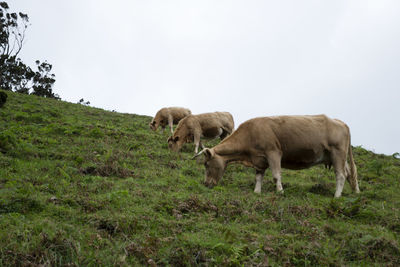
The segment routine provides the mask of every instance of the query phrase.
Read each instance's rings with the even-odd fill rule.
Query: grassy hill
[[[333,171],[318,167],[301,171],[282,171],[284,194],[277,194],[269,171],[266,176],[261,195],[254,194],[255,171],[237,164],[229,166],[219,186],[209,189],[203,186],[204,168],[202,164],[190,159],[193,154],[193,145],[186,145],[180,154],[170,152],[167,147],[167,133],[153,132],[147,128],[151,117],[111,112],[76,104],[7,92],[9,101],[0,110],[0,266],[69,265],[116,265],[120,266],[139,265],[268,266],[296,266],[315,265],[332,266],[383,265],[400,266],[400,160],[390,156],[378,155],[359,147],[354,148],[355,160],[358,167],[361,195],[352,194],[347,182],[341,199],[334,199],[335,180]]]

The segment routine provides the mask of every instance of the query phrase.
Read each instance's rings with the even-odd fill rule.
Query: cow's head
[[[205,149],[200,152],[200,153],[195,156],[197,156],[204,153],[205,159],[204,165],[206,170],[205,175],[205,180],[204,182],[207,187],[211,188],[218,184],[219,181],[223,175],[226,167],[226,164],[224,160],[220,155],[216,154],[214,150],[212,149],[205,148]]]
[[[180,150],[184,143],[182,138],[179,137],[181,136],[172,136],[170,137],[169,137],[167,141],[168,141],[168,148],[173,151],[176,152],[178,152]]]
[[[153,118],[152,122],[149,123],[149,126],[151,130],[156,131],[158,127],[158,124]]]

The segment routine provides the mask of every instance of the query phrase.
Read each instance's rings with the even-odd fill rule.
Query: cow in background
[[[195,153],[199,153],[198,152],[199,145],[204,148],[201,142],[201,138],[213,139],[218,137],[222,140],[227,136],[232,133],[234,127],[234,123],[232,115],[228,112],[215,112],[211,113],[206,113],[195,115],[190,115],[186,117],[180,121],[172,136],[168,139],[168,143],[169,149],[174,151],[178,151],[182,148],[183,144],[188,143],[195,142]]]
[[[156,131],[159,126],[164,130],[167,125],[169,125],[171,133],[172,135],[173,131],[173,125],[176,124],[185,117],[191,114],[191,112],[189,109],[180,107],[166,107],[161,109],[157,112],[155,116],[149,124],[150,128],[154,131]]]

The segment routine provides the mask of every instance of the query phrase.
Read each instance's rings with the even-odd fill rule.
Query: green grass
[[[320,167],[299,171],[284,170],[282,174],[285,194],[276,194],[269,171],[264,181],[261,196],[254,193],[255,171],[237,164],[229,167],[220,184],[211,190],[203,186],[204,166],[191,158],[194,148],[192,144],[186,145],[180,154],[169,152],[167,144],[168,133],[153,132],[147,127],[151,117],[111,112],[76,104],[7,92],[9,101],[0,110],[0,266],[61,265],[116,266],[148,265],[195,266],[261,266],[304,265],[341,266],[400,265],[400,188],[399,184],[400,160],[393,157],[375,154],[360,147],[354,147],[354,153],[359,175],[361,195],[354,195],[347,183],[341,199],[334,199],[335,181],[333,171]]]

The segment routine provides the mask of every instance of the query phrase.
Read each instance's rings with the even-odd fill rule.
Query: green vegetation
[[[346,184],[342,198],[334,200],[335,180],[333,171],[318,167],[301,171],[283,171],[284,195],[276,194],[270,173],[267,173],[261,195],[254,194],[255,174],[254,170],[238,165],[229,166],[220,184],[211,190],[203,186],[204,168],[201,163],[191,159],[194,145],[186,145],[180,154],[169,152],[167,146],[167,133],[153,132],[148,129],[149,117],[111,112],[86,106],[7,91],[8,101],[0,110],[0,266],[63,265],[109,265],[128,266],[132,265],[211,266],[259,266],[306,265],[341,266],[400,265],[400,188],[399,184],[400,160],[390,156],[378,155],[358,147],[353,149],[359,175],[361,195],[351,194],[350,186]]]
[[[13,12],[9,10],[9,6],[6,1],[1,1],[0,4],[0,88],[7,90],[26,94],[30,94],[50,98],[60,99],[58,95],[54,93],[52,88],[55,82],[55,74],[51,73],[52,69],[52,65],[46,61],[42,62],[39,60],[34,61],[38,70],[35,71],[21,60],[18,56],[22,49],[25,42],[26,32],[29,25],[29,16],[21,12]],[[3,103],[2,96],[0,94],[0,108]]]

